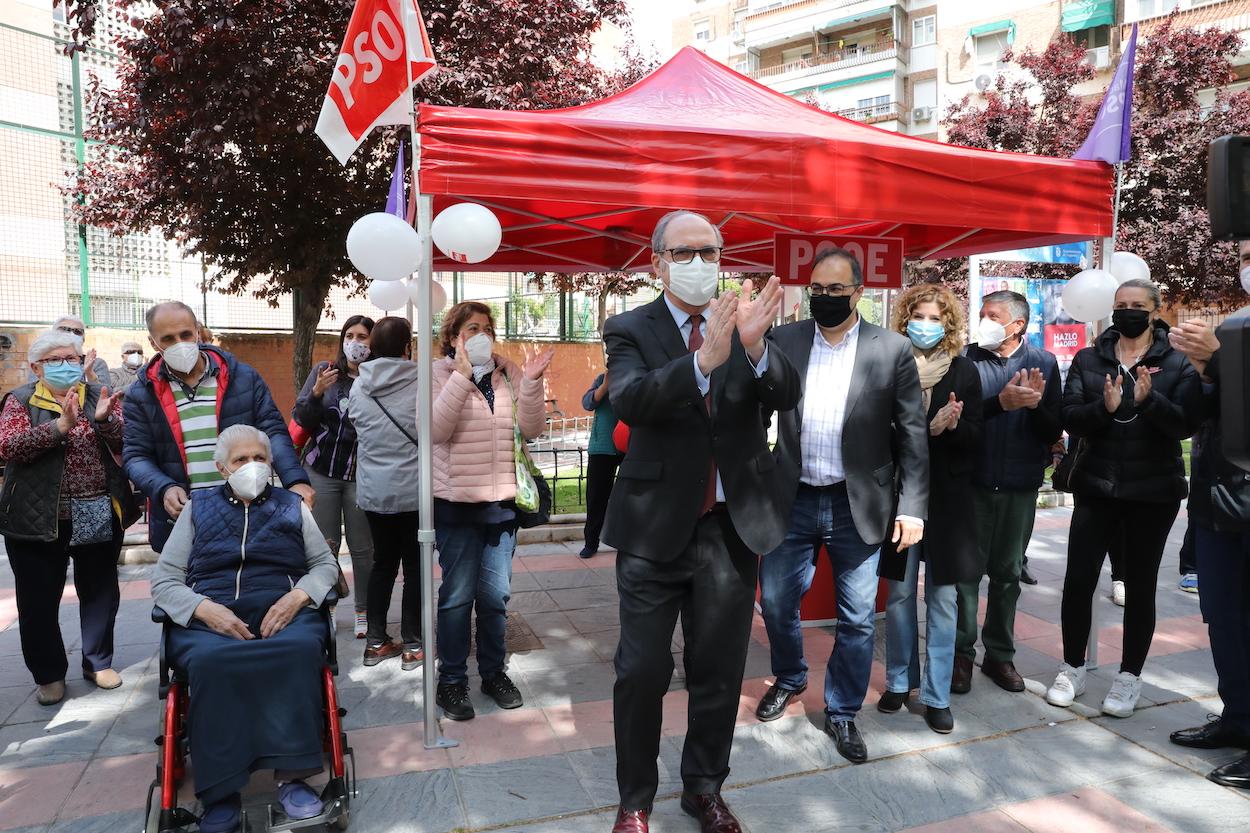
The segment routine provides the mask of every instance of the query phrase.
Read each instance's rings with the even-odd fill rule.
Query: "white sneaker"
[[[1125,583],[1122,581],[1113,581],[1112,586],[1111,599],[1115,605],[1123,607],[1125,604]]]
[[[368,625],[366,613],[355,613],[355,638],[362,639],[366,637]]]
[[[1119,672],[1116,677],[1110,690],[1102,704],[1102,712],[1107,715],[1122,718],[1130,717],[1133,713],[1142,691],[1142,681],[1140,676],[1125,672]]]
[[[1045,700],[1052,705],[1065,708],[1070,707],[1076,698],[1085,692],[1086,686],[1086,667],[1074,668],[1066,663],[1062,663],[1052,686],[1046,691]]]

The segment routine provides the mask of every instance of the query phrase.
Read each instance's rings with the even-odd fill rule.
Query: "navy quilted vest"
[[[225,484],[217,487],[196,492],[191,501],[195,531],[188,567],[188,583],[194,591],[222,604],[232,602],[241,595],[256,591],[288,591],[308,572],[302,528],[301,498],[288,490],[272,487],[249,505],[245,505],[230,493]]]

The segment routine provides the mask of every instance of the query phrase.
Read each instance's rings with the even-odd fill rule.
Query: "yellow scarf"
[[[933,389],[941,380],[949,369],[954,358],[944,350],[936,350],[926,357],[924,352],[913,346],[913,354],[917,363],[920,379],[924,411],[927,416],[930,407]]]
[[[62,408],[60,403],[64,395],[58,396],[49,389],[41,379],[36,385],[34,392],[31,397],[30,404],[36,407],[61,415]],[[86,395],[86,385],[82,383],[77,383],[76,390],[80,407],[85,403]]]

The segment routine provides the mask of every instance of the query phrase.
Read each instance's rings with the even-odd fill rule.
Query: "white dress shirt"
[[[678,328],[683,343],[688,345],[692,329],[691,319],[692,315],[676,307],[665,292],[663,298]],[[702,373],[694,353],[692,353],[691,358],[695,379],[701,394],[705,397],[710,393],[710,378]],[[768,369],[768,349],[766,344],[764,352],[757,366],[751,363],[748,355],[748,362],[757,378],[761,377]],[[717,473],[716,494],[716,502],[725,502],[723,486],[718,467]],[[704,316],[700,324],[700,333],[705,336],[708,322],[706,315],[707,306],[699,313]]]

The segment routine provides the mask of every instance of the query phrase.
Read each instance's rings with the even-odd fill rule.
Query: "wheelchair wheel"
[[[160,833],[161,802],[160,797],[160,784],[159,780],[153,780],[149,788],[146,805],[144,833]]]
[[[342,814],[336,819],[333,826],[339,830],[347,830],[350,823],[350,810],[344,810]]]

